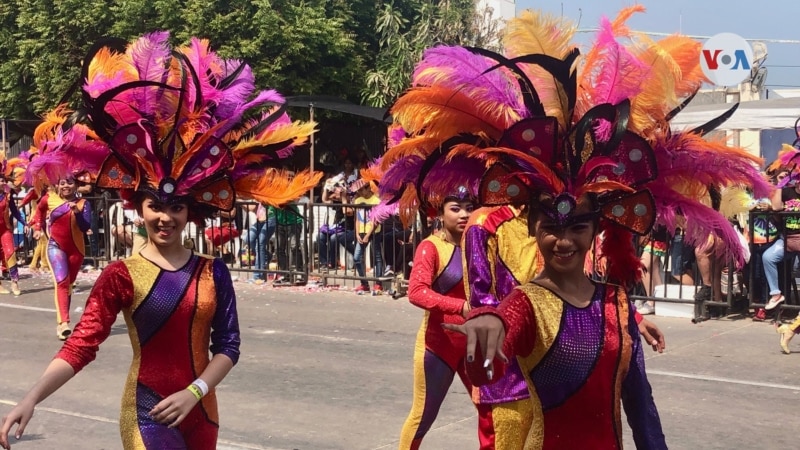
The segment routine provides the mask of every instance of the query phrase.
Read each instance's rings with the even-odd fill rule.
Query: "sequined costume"
[[[18,209],[13,198],[13,192],[7,187],[6,187],[0,191],[0,213],[3,217],[0,221],[0,256],[3,260],[11,278],[12,282],[18,282],[19,278],[13,234],[13,230],[12,217],[24,224],[25,220]]]
[[[482,208],[474,212],[464,234],[464,249],[469,258],[464,258],[465,283],[472,308],[486,306],[495,307],[517,286],[534,278],[539,264],[535,239],[529,235],[527,215],[509,206]],[[481,445],[481,449],[494,449],[519,448],[532,421],[533,412],[530,407],[528,389],[523,375],[516,361],[512,361],[502,378],[490,385],[484,385],[474,391],[473,400],[479,407],[479,432],[483,439],[489,442],[488,446]]]
[[[57,195],[48,193],[39,200],[33,228],[37,231],[42,231],[46,222],[46,233],[49,237],[47,252],[47,259],[53,275],[56,287],[55,292],[56,315],[57,323],[70,322],[70,310],[72,286],[76,279],[85,255],[84,234],[90,227],[91,211],[89,203],[83,199],[77,199],[73,202],[69,202]],[[76,213],[71,209],[72,204],[76,205],[81,213]]]
[[[534,414],[534,420],[524,444],[524,449],[622,449],[622,438],[620,402],[624,408],[637,449],[667,449],[666,443],[645,371],[643,352],[636,321],[631,313],[632,307],[623,288],[598,283],[590,304],[583,308],[572,306],[551,291],[531,282],[517,289],[496,308],[486,307],[474,310],[469,318],[484,314],[495,314],[503,320],[506,330],[504,353],[510,357],[516,356],[529,387]],[[468,366],[470,379],[478,386],[487,383],[486,373],[480,363]],[[502,364],[495,364],[496,370],[503,371]]]
[[[456,246],[433,234],[420,243],[416,252],[410,280],[408,296],[411,303],[425,310],[424,317],[417,335],[414,356],[414,388],[412,408],[403,426],[399,445],[399,449],[418,449],[424,437],[434,422],[455,375],[457,372],[469,393],[473,390],[464,370],[464,350],[467,340],[463,335],[442,329],[441,323],[464,324],[461,314],[465,299],[463,279],[461,247]]]
[[[227,355],[235,364],[238,360],[240,340],[235,295],[229,271],[222,261],[193,254],[182,268],[172,271],[163,269],[140,255],[111,264],[103,271],[89,297],[84,314],[57,357],[67,361],[77,372],[94,359],[100,345],[109,335],[118,313],[123,312],[133,349],[133,359],[125,387],[120,417],[120,429],[124,448],[128,450],[174,448],[215,449],[218,430],[218,418],[216,398],[213,390],[206,395],[177,428],[170,428],[151,419],[148,413],[160,401],[173,393],[183,390],[204,371],[209,362],[209,353]]]

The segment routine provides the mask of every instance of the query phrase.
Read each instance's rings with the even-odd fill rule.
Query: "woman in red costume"
[[[410,278],[408,296],[411,303],[425,310],[425,314],[417,336],[414,355],[414,390],[411,410],[403,426],[399,445],[399,449],[418,449],[435,419],[457,372],[469,393],[473,388],[466,376],[463,349],[466,344],[464,337],[442,328],[442,323],[462,324],[470,309],[464,292],[461,238],[474,205],[464,188],[464,194],[447,196],[440,212],[443,229],[422,241],[417,248]]]
[[[9,273],[11,280],[11,291],[0,285],[0,294],[4,294],[13,293],[14,296],[19,296],[21,293],[19,286],[19,275],[16,257],[16,249],[14,244],[13,233],[14,225],[11,218],[13,218],[22,223],[26,223],[24,218],[17,207],[14,197],[14,188],[19,186],[15,182],[13,163],[5,160],[5,156],[2,155],[3,160],[1,173],[3,174],[0,190],[0,255]]]
[[[181,234],[188,221],[201,221],[218,211],[232,211],[237,193],[278,207],[314,187],[321,176],[305,173],[289,181],[284,174],[267,172],[266,167],[274,167],[313,132],[313,124],[292,123],[284,113],[284,99],[274,91],[256,92],[250,67],[238,61],[225,61],[209,50],[209,42],[194,39],[190,45],[172,50],[167,32],[145,35],[120,52],[125,42],[107,42],[88,56],[83,68],[85,104],[92,129],[110,151],[99,172],[98,187],[115,190],[135,204],[147,230],[149,243],[139,255],[106,266],[89,296],[82,319],[34,387],[2,421],[0,428],[0,446],[9,450],[8,434],[17,422],[16,437],[20,438],[38,403],[48,397],[94,359],[101,343],[108,337],[119,312],[124,315],[134,353],[124,392],[119,422],[123,449],[186,449],[211,450],[217,448],[219,421],[214,389],[238,361],[240,339],[235,294],[229,270],[223,261],[198,255],[183,247]],[[244,121],[244,113],[264,104],[272,106],[256,120]],[[75,127],[65,133],[63,149],[68,152],[75,149],[68,144]],[[204,78],[189,88],[186,73]],[[113,102],[116,107],[105,109],[107,102]],[[135,49],[148,48],[144,55]]]
[[[81,268],[85,252],[84,233],[89,229],[92,211],[88,202],[77,197],[76,183],[73,177],[59,179],[55,186],[54,192],[46,194],[38,201],[33,227],[34,233],[33,238],[38,241],[44,232],[48,236],[47,259],[53,275],[55,286],[55,298],[58,338],[64,340],[71,334],[70,321],[70,309],[73,285]]]

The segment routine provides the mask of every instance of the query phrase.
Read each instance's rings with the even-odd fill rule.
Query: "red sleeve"
[[[45,219],[47,215],[48,203],[48,194],[46,194],[40,198],[37,204],[36,213],[33,219],[32,228],[36,231],[41,231],[44,227]]]
[[[634,318],[636,322],[637,325],[641,323],[643,319],[643,316],[634,308]]]
[[[127,268],[123,262],[119,261],[108,265],[101,273],[88,297],[84,313],[72,333],[56,356],[70,364],[76,373],[95,359],[100,345],[109,335],[118,314],[123,307],[131,306],[133,295],[133,283]]]
[[[25,206],[26,205],[32,201],[37,199],[39,197],[37,192],[36,189],[31,189],[25,196],[22,200],[20,206],[21,207]]]
[[[503,353],[510,359],[519,356],[525,357],[533,352],[536,334],[534,313],[529,299],[522,291],[515,289],[500,304],[497,308],[489,306],[478,308],[471,311],[467,320],[482,315],[490,314],[498,317],[502,320],[506,333],[503,345]],[[479,386],[491,383],[483,366],[484,360],[483,353],[479,346],[476,350],[476,356],[472,363],[467,363],[467,372],[470,379],[474,384]],[[495,357],[493,381],[499,380],[503,375],[506,367],[499,359]]]
[[[419,244],[414,257],[412,271],[410,276],[408,293],[409,301],[416,306],[431,311],[439,311],[445,314],[456,315],[461,315],[465,299],[439,294],[432,289],[432,284],[435,279],[438,269],[438,252],[434,244],[429,241],[424,241]]]

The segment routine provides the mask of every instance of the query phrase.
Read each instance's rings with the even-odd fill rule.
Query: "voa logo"
[[[741,37],[732,33],[720,33],[707,40],[703,46],[700,57],[701,68],[708,79],[717,86],[736,86],[750,76],[753,53],[751,46]]]

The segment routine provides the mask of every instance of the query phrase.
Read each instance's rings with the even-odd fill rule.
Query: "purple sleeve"
[[[472,226],[466,231],[464,252],[466,256],[467,276],[464,281],[469,284],[466,287],[472,309],[484,306],[497,306],[499,302],[492,290],[492,272],[487,249],[488,241],[494,237],[481,226]]]
[[[213,259],[213,273],[217,299],[216,311],[212,322],[211,349],[212,354],[223,354],[227,356],[236,364],[239,358],[240,335],[235,293],[229,269],[221,259]]]
[[[636,448],[639,449],[658,450],[667,448],[658,413],[652,394],[652,390],[646,376],[643,352],[639,331],[634,315],[631,313],[628,328],[633,347],[629,370],[622,384],[622,401],[628,423],[632,430]]]
[[[17,206],[15,201],[14,201],[13,197],[9,196],[9,207],[11,215],[19,222],[25,224],[27,223],[24,216],[22,215]]]
[[[91,225],[91,216],[92,212],[90,204],[88,200],[84,200],[82,210],[80,214],[75,214],[77,224],[79,228],[83,233],[89,230]]]

